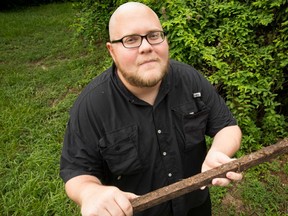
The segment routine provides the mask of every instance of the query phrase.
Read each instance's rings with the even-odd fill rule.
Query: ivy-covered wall
[[[198,70],[202,72],[216,87],[220,93],[226,100],[228,105],[236,117],[244,135],[243,139],[242,152],[248,152],[256,150],[263,146],[275,143],[277,139],[288,136],[288,128],[287,123],[288,113],[287,109],[288,103],[288,73],[287,69],[288,63],[288,2],[284,0],[237,0],[233,1],[209,0],[174,0],[170,1],[148,0],[138,1],[149,5],[159,16],[169,41],[171,57],[194,66]],[[82,0],[76,4],[78,14],[74,26],[78,35],[82,37],[91,44],[101,41],[104,43],[108,39],[107,24],[110,16],[115,8],[126,1],[109,0],[103,1]]]

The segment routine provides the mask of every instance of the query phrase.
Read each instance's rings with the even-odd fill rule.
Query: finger
[[[136,197],[132,195],[134,194],[128,193],[123,193],[125,194],[123,197],[123,194],[119,194],[118,196],[115,196],[115,201],[119,207],[122,212],[122,214],[117,214],[117,216],[119,215],[132,216],[133,214],[133,209],[131,204],[129,200],[129,197]]]
[[[109,211],[108,209],[104,209],[106,210],[102,212],[104,213],[100,213],[99,216],[105,215],[106,216],[112,216],[112,215]],[[90,215],[89,214],[89,216],[90,216]],[[98,216],[98,215],[97,214],[97,216]]]
[[[227,155],[225,154],[221,154],[221,155],[217,157],[217,161],[219,165],[220,165],[231,162],[231,161],[236,160],[235,158],[231,158]]]
[[[91,212],[86,211],[82,209],[81,210],[81,215],[84,216],[111,216],[111,215],[107,209],[103,208],[101,209],[99,209],[95,211]]]
[[[126,215],[131,215],[132,216],[133,214],[133,208],[131,202],[133,199],[140,197],[140,196],[133,193],[125,192],[124,193],[125,195],[128,199],[130,203],[128,204],[131,206],[131,210],[132,211],[128,210],[128,214]]]
[[[231,181],[229,179],[225,178],[216,178],[212,180],[212,185],[217,186],[225,186],[229,185]]]
[[[124,192],[125,195],[130,201],[138,197],[140,196],[133,193],[128,192]]]
[[[117,192],[114,197],[114,200],[111,196],[111,200],[107,200],[104,204],[103,202],[103,209],[106,214],[105,215],[107,214],[107,216],[125,216],[124,212],[123,211],[117,202],[116,197],[118,196]],[[97,216],[102,216],[102,214],[97,214]]]
[[[118,204],[116,202],[115,205],[108,205],[110,206],[106,208],[107,212],[109,212],[111,216],[125,216],[125,214]]]
[[[241,181],[243,178],[243,174],[241,173],[232,172],[228,172],[226,175],[227,178],[233,181]]]

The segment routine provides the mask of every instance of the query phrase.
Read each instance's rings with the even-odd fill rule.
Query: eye
[[[148,38],[152,40],[156,40],[160,38],[160,32],[151,32],[150,34],[149,32]]]
[[[128,36],[124,38],[123,37],[123,42],[126,44],[133,44],[138,42],[140,37],[136,35],[131,35],[133,36]]]

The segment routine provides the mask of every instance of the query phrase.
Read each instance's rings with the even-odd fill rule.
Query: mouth
[[[139,65],[142,65],[152,63],[154,63],[158,60],[154,59],[149,59],[151,60],[147,60],[140,63]]]

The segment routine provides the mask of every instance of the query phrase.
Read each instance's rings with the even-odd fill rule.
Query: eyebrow
[[[126,36],[141,35],[145,35],[151,33],[151,32],[164,31],[163,29],[152,29],[154,30],[150,30],[143,34],[136,33],[126,34],[121,37],[122,38]]]

